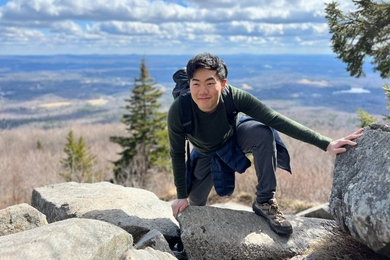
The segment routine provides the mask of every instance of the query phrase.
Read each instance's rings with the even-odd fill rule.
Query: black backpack
[[[179,98],[180,102],[180,112],[181,122],[187,134],[192,134],[194,129],[193,128],[193,117],[191,105],[191,98],[188,78],[185,67],[176,71],[173,75],[173,79],[176,84],[172,92],[174,99]],[[231,125],[235,124],[236,119],[238,112],[233,102],[233,99],[230,91],[226,87],[222,92],[222,96],[224,100],[225,107],[228,118],[229,124]]]

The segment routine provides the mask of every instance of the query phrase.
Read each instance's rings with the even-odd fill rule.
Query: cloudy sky
[[[251,53],[262,54],[302,53],[313,54],[332,53],[329,43],[330,37],[324,11],[326,0],[173,0],[0,0],[0,55],[15,54],[135,54],[192,54],[205,51],[221,54]],[[341,10],[354,9],[352,0],[338,0]]]

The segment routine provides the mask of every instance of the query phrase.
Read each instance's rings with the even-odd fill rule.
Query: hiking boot
[[[256,214],[266,219],[271,229],[278,234],[284,236],[289,235],[293,232],[292,227],[289,221],[284,217],[283,213],[279,210],[278,205],[276,201],[276,199],[270,199],[268,202],[259,204],[257,201],[253,202],[252,208]]]

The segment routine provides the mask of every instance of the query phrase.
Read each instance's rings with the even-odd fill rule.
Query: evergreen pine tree
[[[145,59],[143,57],[140,67],[140,76],[134,80],[134,87],[131,91],[130,98],[125,100],[127,104],[124,108],[128,111],[121,117],[121,122],[125,124],[128,136],[114,136],[110,137],[110,141],[118,144],[123,148],[120,159],[114,162],[114,174],[116,182],[122,184],[129,186],[144,186],[146,177],[148,172],[154,165],[158,164],[159,156],[167,158],[168,156],[167,140],[164,146],[164,136],[162,139],[161,134],[167,136],[166,125],[166,119],[167,113],[158,111],[161,105],[158,100],[163,94],[150,76],[145,63]]]
[[[356,7],[356,11],[352,12],[344,13],[337,8],[338,2],[333,2],[326,4],[325,10],[330,32],[333,35],[331,39],[333,52],[339,55],[337,57],[347,64],[347,70],[353,76],[359,77],[364,74],[363,67],[367,57],[372,57],[371,63],[374,65],[374,71],[379,71],[382,78],[388,78],[390,75],[390,55],[389,57],[390,47],[389,37],[390,31],[390,2],[381,2],[369,0],[352,0]]]
[[[378,120],[376,117],[361,109],[358,109],[357,112],[360,123],[361,121],[360,127],[365,127]]]
[[[94,180],[93,167],[97,164],[97,160],[95,156],[89,153],[89,148],[86,146],[82,136],[80,136],[78,142],[75,141],[74,135],[72,130],[70,130],[67,136],[67,142],[65,145],[64,150],[66,157],[61,159],[61,164],[65,172],[61,174],[65,179],[65,181],[89,182],[93,182]]]
[[[371,63],[374,65],[374,71],[379,71],[382,78],[390,78],[390,43],[389,39],[390,33],[390,2],[381,2],[369,0],[352,0],[357,8],[355,12],[350,11],[345,15],[338,7],[338,2],[333,2],[326,4],[325,12],[332,37],[331,39],[333,52],[339,55],[336,57],[347,64],[347,70],[351,76],[359,77],[364,75],[363,66],[367,57],[372,57]],[[378,119],[367,112],[360,109],[357,112],[363,128]],[[387,109],[390,109],[390,88],[386,83],[383,87],[388,101]],[[383,120],[390,120],[390,115],[385,115]]]

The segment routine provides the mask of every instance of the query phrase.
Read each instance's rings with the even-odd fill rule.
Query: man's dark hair
[[[217,56],[206,52],[197,55],[190,60],[188,62],[186,68],[188,79],[191,80],[196,70],[202,68],[210,70],[215,70],[220,81],[222,81],[227,78],[228,72],[228,71],[225,63]]]

